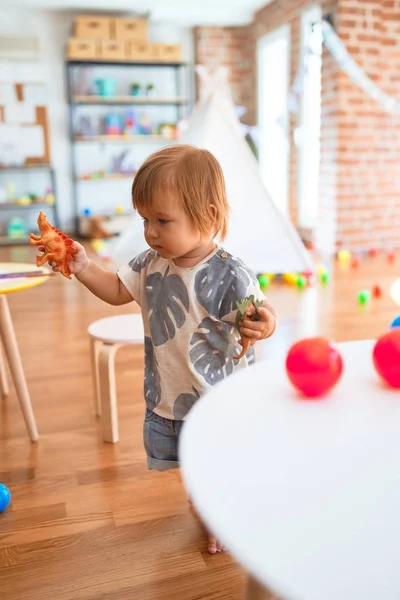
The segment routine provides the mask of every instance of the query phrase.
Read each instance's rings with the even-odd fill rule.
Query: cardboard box
[[[177,62],[181,61],[182,52],[182,48],[180,44],[155,44],[156,48],[154,51],[154,57],[163,62]]]
[[[118,18],[112,20],[111,29],[111,34],[113,38],[122,41],[127,41],[136,40],[147,41],[148,24],[146,19],[130,18]]]
[[[108,60],[123,61],[127,59],[126,47],[125,43],[115,40],[108,41],[103,41],[99,42],[100,48],[99,56],[101,60]]]
[[[155,45],[145,41],[132,41],[127,43],[127,55],[128,59],[132,61],[142,62],[150,62],[154,60],[153,51],[153,46]]]
[[[75,18],[75,37],[84,39],[103,40],[107,40],[111,39],[111,19],[106,17],[88,16],[79,16]]]
[[[87,60],[94,59],[98,58],[99,54],[99,50],[97,42],[94,40],[87,40],[74,38],[70,38],[67,43],[67,52],[66,50],[67,59],[72,60]]]

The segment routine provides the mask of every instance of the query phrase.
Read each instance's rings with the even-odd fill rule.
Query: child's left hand
[[[250,305],[247,311],[245,319],[241,322],[240,331],[241,336],[246,337],[250,339],[250,345],[254,345],[258,341],[270,337],[275,331],[277,323],[277,319],[272,308],[267,301],[264,301],[264,306],[257,309],[258,311],[260,320],[256,321],[252,321],[251,318],[255,311],[254,305]]]

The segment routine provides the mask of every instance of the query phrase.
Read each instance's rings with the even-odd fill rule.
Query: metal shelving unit
[[[140,146],[144,143],[157,145],[172,143],[173,139],[158,134],[118,135],[78,135],[74,129],[75,118],[76,112],[86,106],[135,108],[148,107],[166,107],[175,111],[175,119],[177,123],[186,113],[193,100],[191,90],[192,82],[189,78],[190,72],[190,65],[185,62],[127,62],[95,60],[72,60],[66,62],[66,73],[70,123],[70,134],[72,157],[73,198],[76,218],[76,231],[81,233],[82,208],[78,200],[81,185],[90,182],[110,182],[120,179],[125,179],[123,175],[108,173],[102,177],[87,178],[80,176],[77,170],[77,149],[80,145],[97,144],[102,146],[106,144]],[[155,97],[128,95],[105,96],[77,94],[73,84],[74,70],[92,67],[104,67],[110,73],[110,67],[116,67],[126,69],[146,70],[151,71],[155,69],[168,69],[173,72],[171,79],[174,85],[174,90],[172,96],[166,95],[159,98]],[[189,98],[185,96],[186,90],[190,90]]]
[[[56,178],[54,170],[52,166],[48,164],[34,164],[22,166],[0,166],[0,186],[4,175],[15,173],[20,174],[31,174],[37,172],[46,172],[49,176],[49,181],[54,197],[54,204],[43,201],[33,201],[28,204],[11,200],[0,204],[0,215],[7,212],[11,213],[15,216],[20,216],[31,211],[37,211],[44,210],[51,213],[49,220],[57,227],[59,227],[59,219],[57,205],[57,201]],[[0,237],[0,246],[8,245],[29,244],[29,237],[18,237],[14,238],[2,235]],[[37,232],[36,226],[32,230]]]

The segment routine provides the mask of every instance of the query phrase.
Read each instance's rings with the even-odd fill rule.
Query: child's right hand
[[[68,264],[71,274],[78,275],[89,265],[89,258],[88,258],[84,247],[78,242],[74,241],[72,246],[78,251],[72,256],[72,260]],[[54,261],[49,261],[49,265],[54,272],[60,272],[60,268],[56,264]],[[43,252],[45,251],[44,246],[39,246],[39,250]]]

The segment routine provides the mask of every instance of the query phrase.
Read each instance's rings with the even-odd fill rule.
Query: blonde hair
[[[179,196],[186,214],[196,223],[201,234],[217,236],[222,240],[226,237],[228,226],[229,210],[223,173],[220,164],[209,151],[189,145],[174,145],[162,149],[149,156],[141,166],[135,176],[132,187],[132,198],[134,208],[139,211],[145,207],[151,205],[154,192],[161,189],[176,192]]]

